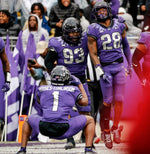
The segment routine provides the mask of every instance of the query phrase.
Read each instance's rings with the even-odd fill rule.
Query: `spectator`
[[[90,0],[90,3],[88,7],[87,5],[86,9],[85,7],[83,11],[84,11],[84,15],[87,20],[91,23],[94,22],[94,17],[92,13],[93,6],[95,5],[96,1],[97,0]]]
[[[42,4],[43,3],[33,3],[31,7],[31,12],[32,14],[36,14],[39,18],[41,23],[41,26],[48,31],[49,35],[50,33],[51,28],[48,26],[48,17],[44,15],[44,8]],[[27,28],[28,24],[27,20],[23,28],[23,30]]]
[[[47,84],[45,85],[50,84],[50,77],[46,70],[45,64],[44,63],[44,59],[48,51],[48,42],[44,41],[39,41],[37,44],[36,49],[37,47],[36,54],[40,54],[38,58],[37,59],[36,61],[34,58],[33,62],[34,60],[34,64],[30,63],[28,63],[28,67],[32,76],[35,80],[41,80],[40,84],[39,84],[40,86],[45,84]]]
[[[46,12],[46,10],[45,3],[47,5],[45,1],[48,1],[46,0],[20,0],[21,10],[21,26],[23,27],[26,20],[28,20],[28,16],[29,17],[32,4],[35,3],[39,2],[43,4],[45,12]]]
[[[73,3],[69,0],[58,0],[58,4],[54,5],[51,10],[49,17],[49,25],[51,28],[55,28],[55,36],[61,36],[62,34],[62,24],[65,19],[69,17],[74,17],[78,19],[80,18],[79,15],[79,8],[77,4]]]
[[[46,10],[46,15],[49,16],[51,9],[54,5],[58,3],[58,0],[43,0],[43,3],[42,4],[46,7],[47,11]]]
[[[126,29],[126,35],[129,36],[139,36],[141,32],[141,29],[134,26],[133,24],[133,20],[132,16],[128,13],[126,13],[126,10],[122,7],[120,7],[119,10],[118,15],[123,17],[124,21],[125,19]]]
[[[121,7],[126,8],[127,8],[128,1],[129,3],[128,13],[131,14],[132,18],[133,16],[133,23],[136,27],[137,25],[137,14],[138,10],[137,9],[138,1],[141,1],[139,0],[133,0],[135,1],[131,0],[123,0]]]
[[[16,8],[16,4],[17,4],[19,0],[10,0],[12,1],[6,0],[0,0],[0,10],[8,10],[13,18],[14,18],[16,25],[18,22]]]
[[[21,29],[19,25],[14,23],[14,21],[10,14],[8,10],[1,10],[0,13],[0,36],[7,36],[7,34],[10,36],[18,36],[19,33]]]
[[[34,36],[34,39],[36,44],[39,42],[43,34],[44,36],[46,41],[48,42],[49,38],[49,34],[48,33],[45,29],[41,27],[41,23],[38,16],[35,14],[31,14],[28,19],[28,27],[27,29],[23,31],[22,36],[23,50],[25,54],[29,35],[31,32]]]
[[[140,5],[141,11],[144,13],[144,25],[143,25],[143,28],[150,24],[150,1],[149,0],[139,0],[139,5]],[[145,30],[143,29],[143,30]]]

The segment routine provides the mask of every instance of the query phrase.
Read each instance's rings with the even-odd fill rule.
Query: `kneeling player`
[[[93,153],[92,145],[95,132],[95,125],[94,120],[91,116],[83,115],[79,115],[75,117],[68,119],[68,115],[70,114],[70,111],[75,104],[76,102],[81,106],[86,106],[88,103],[88,99],[85,91],[79,79],[74,76],[71,76],[69,71],[66,67],[59,65],[61,66],[57,66],[52,70],[51,75],[51,84],[53,85],[48,85],[39,87],[38,95],[39,97],[43,112],[43,116],[41,117],[37,115],[31,115],[28,120],[26,120],[23,126],[23,133],[21,147],[20,151],[17,153],[26,153],[26,148],[27,142],[31,134],[32,129],[36,130],[36,131],[41,133],[41,134],[49,137],[55,139],[63,139],[68,138],[76,134],[83,129],[84,129],[86,140],[85,153],[89,152]]]

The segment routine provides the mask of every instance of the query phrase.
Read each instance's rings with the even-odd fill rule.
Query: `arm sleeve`
[[[132,62],[134,70],[140,80],[142,80],[144,77],[144,75],[141,68],[140,62],[139,62],[141,59],[145,54],[143,52],[136,48],[132,57]]]
[[[44,60],[45,65],[49,72],[51,72],[51,71],[54,67],[54,63],[57,59],[57,54],[56,50],[52,47],[50,47],[48,52],[47,53],[47,54]]]
[[[127,60],[129,66],[130,64],[131,66],[131,53],[129,45],[127,38],[128,37],[126,37],[122,39],[123,51]]]

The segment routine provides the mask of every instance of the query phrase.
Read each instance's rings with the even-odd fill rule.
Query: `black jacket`
[[[12,18],[10,18],[9,22],[6,24],[0,24],[0,36],[7,36],[7,34],[10,36],[18,36],[19,33],[21,29],[19,25],[20,24],[14,24],[14,22]]]
[[[69,17],[74,17],[78,19],[80,19],[79,14],[79,6],[76,4],[71,2],[69,6],[68,7],[64,7],[61,2],[61,0],[58,0],[58,4],[54,5],[51,9],[51,11],[49,17],[49,22],[48,22],[50,27],[53,28],[55,28],[55,36],[62,36],[62,28],[56,27],[56,23],[60,21],[62,19],[64,20]]]

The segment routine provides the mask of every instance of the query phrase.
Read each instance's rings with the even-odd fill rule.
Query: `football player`
[[[143,28],[144,31],[140,34],[140,37],[138,41],[136,42],[138,43],[136,48],[132,57],[132,62],[134,70],[138,77],[141,83],[142,87],[142,101],[139,105],[138,115],[136,119],[136,122],[132,131],[133,131],[130,136],[131,142],[132,140],[130,147],[130,153],[146,153],[149,151],[150,151],[149,141],[150,131],[149,132],[150,126],[149,118],[150,104],[150,94],[149,96],[150,88],[150,47],[149,43],[150,37],[150,25],[148,25]],[[142,140],[140,139],[141,137],[142,139]]]
[[[54,62],[57,61],[57,65],[63,65],[67,67],[72,75],[78,77],[83,85],[88,97],[88,105],[85,107],[81,107],[77,105],[78,110],[81,114],[85,114],[89,115],[91,110],[90,106],[91,104],[90,94],[89,94],[87,82],[86,81],[85,70],[87,66],[87,56],[89,52],[87,44],[87,36],[85,32],[83,34],[82,32],[82,28],[79,22],[76,18],[72,17],[68,17],[64,22],[62,26],[62,30],[63,34],[61,37],[54,37],[49,40],[49,46],[48,44],[49,50],[45,58],[45,65],[50,72],[54,67]],[[75,144],[72,140],[71,142],[73,142]]]
[[[75,104],[76,103],[81,106],[85,106],[88,105],[88,99],[85,91],[79,79],[74,76],[71,75],[68,69],[64,66],[59,65],[54,68],[51,73],[51,85],[46,85],[39,87],[38,93],[38,97],[39,97],[43,112],[43,116],[41,117],[37,115],[31,115],[28,120],[25,121],[23,127],[23,133],[21,147],[20,151],[17,153],[26,153],[26,148],[27,142],[31,133],[32,129],[34,129],[41,133],[42,135],[47,136],[54,139],[63,139],[68,138],[76,134],[83,129],[85,130],[86,142],[85,149],[85,153],[92,153],[96,152],[92,145],[95,132],[95,125],[94,120],[91,116],[85,115],[79,115],[68,119],[68,115],[70,114],[70,111]]]
[[[145,97],[143,99],[145,98],[145,100],[149,98],[150,82],[150,68],[149,51],[149,39],[150,25],[148,25],[144,27],[144,33],[143,31],[140,35],[140,38],[137,43],[138,43],[138,44],[134,52],[132,59],[133,67],[141,83],[141,84],[143,87],[144,92],[143,93]],[[142,63],[140,63],[141,59],[143,59]]]
[[[125,33],[125,24],[117,21],[119,19],[112,19],[112,13],[110,6],[108,6],[106,2],[102,1],[96,3],[93,9],[96,18],[98,23],[94,23],[89,26],[87,30],[88,40],[88,45],[91,57],[93,62],[100,77],[100,82],[102,90],[103,96],[103,113],[100,115],[104,122],[104,140],[106,147],[112,149],[113,145],[111,137],[109,125],[111,105],[115,99],[115,105],[114,110],[115,112],[113,125],[111,129],[113,133],[113,141],[120,144],[120,133],[118,129],[118,125],[120,120],[123,108],[123,100],[126,80],[125,71],[125,67],[123,61],[123,54],[124,53],[128,63],[128,71],[131,75],[131,55],[129,45]],[[123,47],[123,52],[122,52],[121,44]]]

